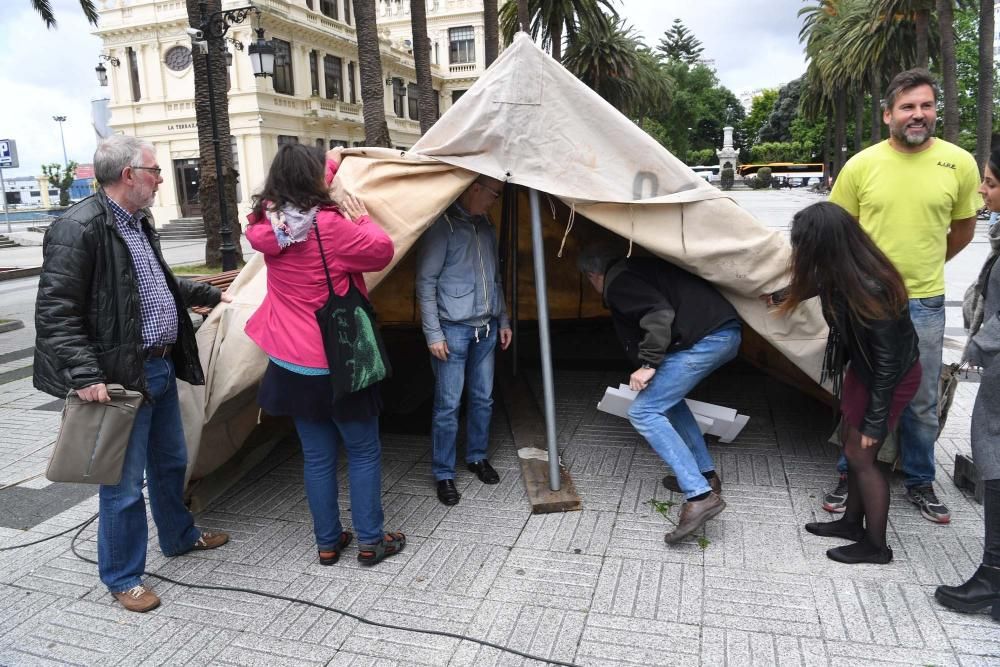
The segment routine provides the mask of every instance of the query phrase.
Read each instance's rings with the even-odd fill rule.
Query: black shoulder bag
[[[323,306],[315,311],[329,367],[334,402],[347,394],[362,390],[390,376],[391,368],[376,321],[374,308],[356,286],[352,277],[348,275],[349,288],[343,297],[335,294],[318,227],[315,221],[313,225],[328,286],[329,298]]]

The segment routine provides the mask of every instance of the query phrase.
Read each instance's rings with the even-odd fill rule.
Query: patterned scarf
[[[314,207],[306,211],[302,211],[289,205],[287,205],[278,211],[267,211],[267,216],[273,228],[279,247],[286,248],[292,244],[304,241],[307,237],[319,208]]]

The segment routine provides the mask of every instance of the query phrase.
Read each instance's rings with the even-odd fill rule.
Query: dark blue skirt
[[[357,392],[349,394],[334,402],[329,375],[312,376],[296,373],[269,361],[258,394],[258,405],[267,413],[274,416],[285,416],[316,420],[333,419],[337,421],[363,421],[379,415],[382,408],[382,398],[377,384]]]

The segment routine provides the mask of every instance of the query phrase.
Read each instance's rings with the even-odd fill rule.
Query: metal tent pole
[[[554,390],[549,327],[543,239],[541,225],[539,197],[536,190],[529,188],[529,197],[532,231],[532,247],[542,373],[544,412],[549,466],[550,490],[560,491],[560,482],[559,459],[556,438],[554,400]]]

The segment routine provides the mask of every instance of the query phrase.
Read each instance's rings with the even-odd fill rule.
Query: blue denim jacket
[[[420,307],[423,331],[428,345],[445,340],[440,324],[441,320],[472,326],[484,326],[493,318],[499,319],[501,329],[510,326],[500,279],[496,235],[487,216],[471,216],[456,202],[423,234],[417,257],[416,296]]]

